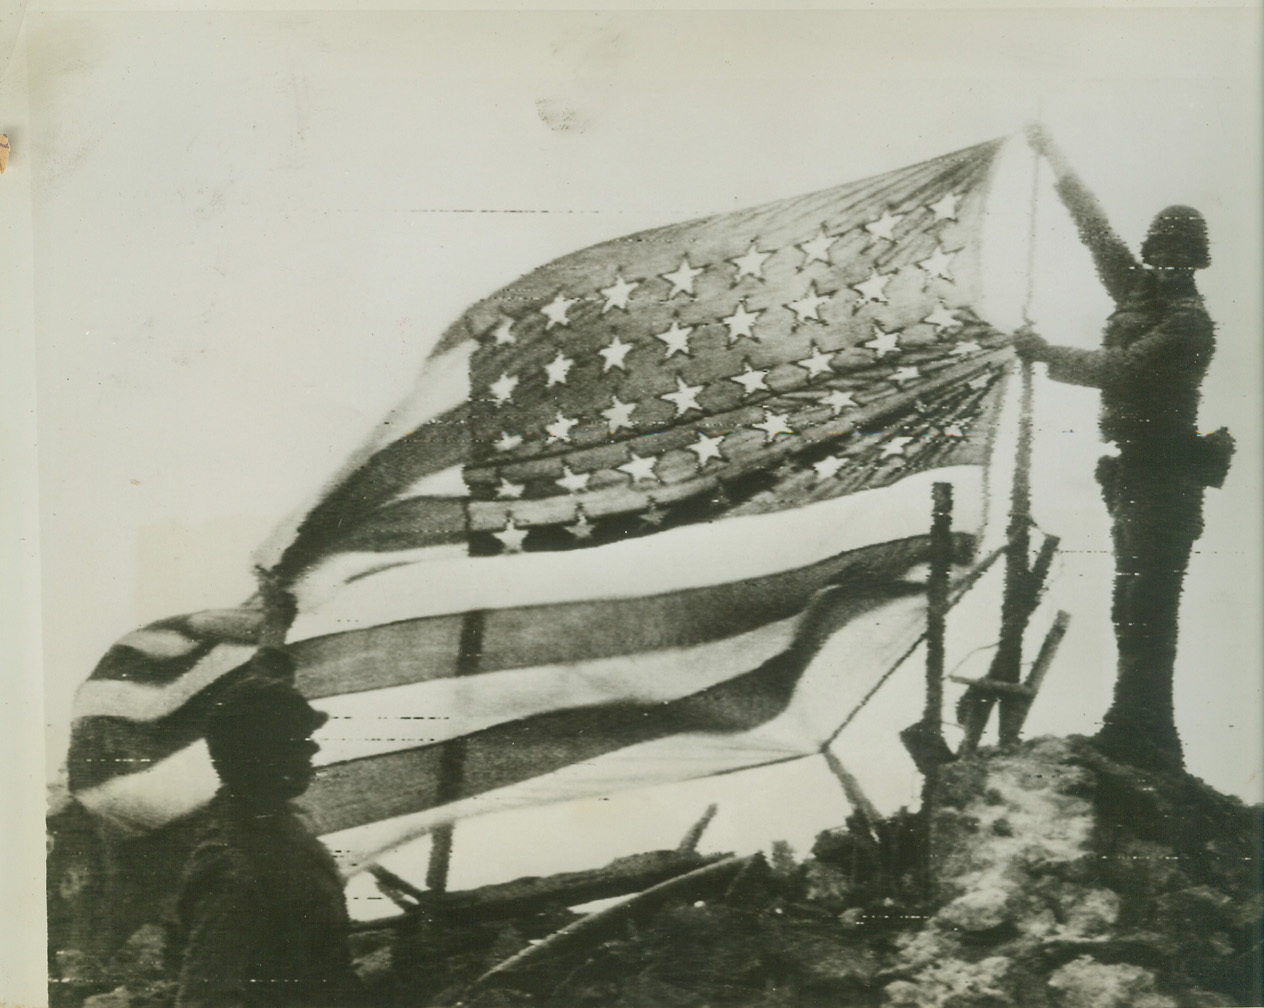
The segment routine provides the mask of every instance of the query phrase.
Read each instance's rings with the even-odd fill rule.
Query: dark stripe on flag
[[[339,534],[333,535],[325,546],[326,554],[354,551],[384,552],[463,543],[466,538],[467,498],[447,497],[418,497],[388,503]]]
[[[467,427],[469,404],[465,403],[429,421],[376,453],[337,487],[306,517],[297,530],[295,539],[270,574],[282,582],[288,580],[321,557],[344,547],[331,548],[332,544],[368,514],[389,501],[423,477],[466,462],[470,443]]]
[[[478,671],[483,672],[577,662],[707,643],[739,634],[799,613],[813,593],[831,582],[863,590],[867,585],[896,578],[926,557],[927,537],[915,538],[867,547],[805,567],[760,578],[641,598],[585,601],[486,612]],[[299,683],[304,693],[313,698],[371,690],[454,675],[463,614],[398,623],[312,639],[290,645],[299,668]],[[969,536],[959,536],[962,552],[968,552]]]

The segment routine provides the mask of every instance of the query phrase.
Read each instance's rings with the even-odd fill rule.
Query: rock
[[[112,991],[91,996],[84,1000],[82,1008],[128,1008],[131,1004],[131,998],[126,986],[121,986]]]
[[[166,969],[168,940],[166,930],[157,924],[147,924],[135,931],[114,956],[111,963],[113,974],[131,984],[163,978]]]
[[[1092,937],[1106,932],[1118,921],[1121,903],[1119,895],[1109,889],[1097,888],[1084,890],[1077,886],[1065,886],[1061,901],[1065,923],[1060,930],[1063,937]]]
[[[995,956],[976,962],[950,959],[928,966],[912,980],[896,980],[884,988],[884,1004],[896,1008],[971,1008],[985,1005],[994,1008],[1016,1004],[1005,988],[1005,979],[1011,964],[1008,958]]]
[[[1149,971],[1127,963],[1105,965],[1087,956],[1082,956],[1056,970],[1049,978],[1048,985],[1055,993],[1054,1004],[1068,1008],[1177,1008],[1177,1003],[1172,999],[1154,992],[1154,975]]]
[[[952,901],[937,913],[936,922],[939,927],[957,928],[969,932],[989,931],[1010,920],[1009,908],[1011,893],[1005,888],[996,886],[974,890]]]

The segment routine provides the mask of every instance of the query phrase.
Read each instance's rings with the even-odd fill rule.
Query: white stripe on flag
[[[981,523],[983,474],[980,466],[954,466],[918,473],[887,487],[867,490],[789,510],[688,525],[632,540],[586,549],[407,563],[408,557],[423,550],[395,554],[399,566],[345,583],[356,562],[368,567],[389,562],[390,554],[361,554],[341,557],[336,565],[321,565],[294,585],[301,614],[290,629],[289,640],[298,640],[425,616],[583,600],[637,597],[745,580],[808,565],[819,560],[863,547],[928,534],[932,483],[944,481],[954,485],[953,529],[977,532]],[[318,597],[336,591],[324,605],[315,605]]]
[[[160,661],[175,658],[189,653],[197,648],[201,641],[175,629],[145,627],[133,631],[117,641],[115,647],[128,647],[143,653],[147,656]]]
[[[220,785],[204,741],[200,740],[144,771],[114,778],[100,785],[76,793],[76,798],[90,811],[124,831],[145,832],[192,812],[211,799]]]
[[[173,682],[159,686],[116,680],[89,680],[82,684],[76,694],[72,714],[74,720],[97,716],[115,716],[134,721],[151,721],[168,714],[225,674],[249,660],[258,649],[254,646],[235,644],[222,644],[212,649],[185,674]]]
[[[422,477],[398,493],[395,499],[400,501],[426,497],[457,497],[464,498],[468,496],[468,489],[465,484],[463,474],[463,466],[457,465]]]

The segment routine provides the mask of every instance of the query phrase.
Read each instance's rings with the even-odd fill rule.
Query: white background
[[[13,762],[34,803],[64,754],[72,692],[113,639],[153,618],[242,601],[252,590],[251,552],[348,454],[411,383],[431,342],[468,304],[550,257],[633,230],[820,189],[1013,132],[1039,114],[1135,247],[1152,213],[1173,201],[1196,205],[1209,219],[1215,263],[1200,279],[1220,344],[1204,393],[1203,429],[1231,426],[1240,448],[1226,488],[1207,494],[1207,528],[1186,584],[1177,698],[1190,769],[1224,791],[1260,799],[1260,34],[1256,8],[758,12],[172,12],[123,12],[45,4],[28,9],[0,90],[0,123],[14,150],[0,187],[0,321],[5,335],[5,477],[26,492],[6,495],[6,557],[18,572],[5,705]],[[459,846],[454,882],[546,871],[649,846],[671,846],[714,795],[723,807],[707,842],[730,850],[786,836],[801,845],[845,812],[832,779],[814,765],[473,827]],[[1048,604],[1073,611],[1072,632],[1029,723],[1029,733],[1092,731],[1108,700],[1113,657],[1108,621],[1109,537],[1090,470],[1097,451],[1093,394],[1050,387],[1041,402],[1035,517],[1066,544]],[[1050,337],[1093,346],[1108,308],[1085,259],[1045,199],[1032,314]],[[886,802],[910,800],[906,773],[855,766]],[[38,920],[5,900],[40,962]],[[17,20],[0,23],[0,60],[8,54]],[[39,861],[37,812],[26,852]],[[592,842],[558,844],[558,829]]]

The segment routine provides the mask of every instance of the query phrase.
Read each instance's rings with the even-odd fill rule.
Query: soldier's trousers
[[[1186,466],[1155,464],[1153,454],[1142,464],[1123,455],[1102,460],[1098,473],[1111,518],[1116,566],[1112,612],[1118,651],[1117,677],[1113,704],[1105,719],[1107,732],[1114,732],[1122,743],[1135,734],[1140,748],[1165,752],[1179,760],[1181,752],[1173,715],[1173,678],[1176,653],[1179,606],[1184,576],[1193,544],[1202,532],[1202,482]]]

